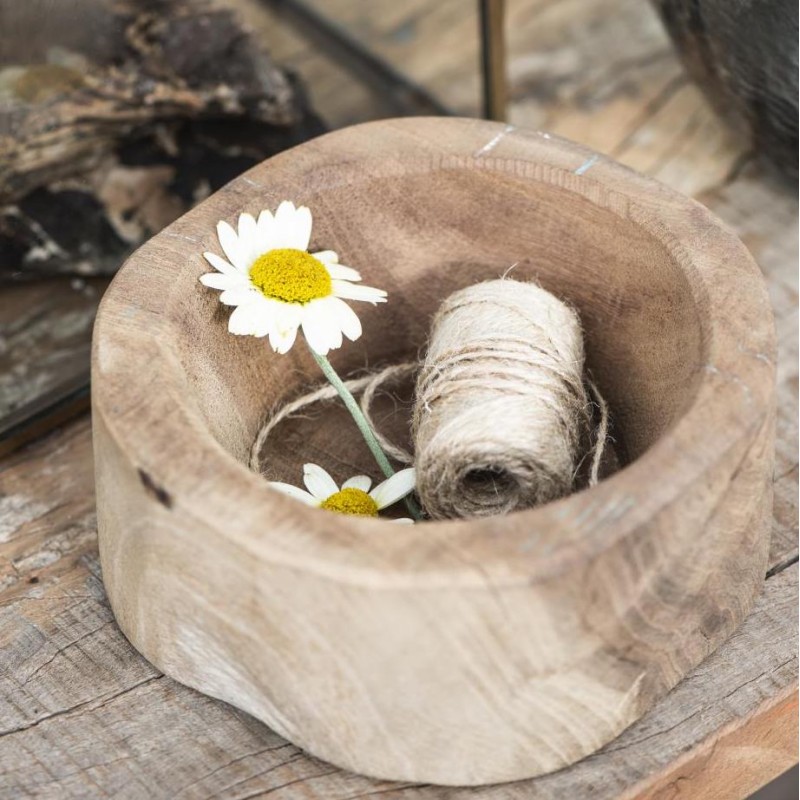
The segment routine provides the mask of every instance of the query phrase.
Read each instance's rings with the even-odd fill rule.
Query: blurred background
[[[87,405],[90,338],[95,311],[109,280],[130,252],[213,191],[261,160],[328,130],[381,117],[416,115],[486,116],[573,139],[698,199],[727,221],[750,249],[768,280],[783,354],[797,349],[797,3],[785,0],[387,0],[0,0],[0,452],[7,452]],[[795,461],[797,356],[781,361],[778,457]],[[798,797],[796,770],[757,796],[762,800]],[[791,502],[777,492],[776,517],[785,509],[787,529],[796,529]]]
[[[788,0],[730,3],[725,0],[413,0],[26,0],[0,0],[0,449],[8,449],[46,424],[87,403],[89,343],[94,312],[109,278],[134,248],[236,175],[268,156],[330,129],[387,116],[430,114],[482,115],[568,137],[698,198],[734,225],[765,270],[796,252],[794,183],[797,173],[797,6]]]

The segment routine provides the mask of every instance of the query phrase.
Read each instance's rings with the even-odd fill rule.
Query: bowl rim
[[[760,271],[738,237],[699,203],[584,147],[554,135],[473,119],[416,117],[365,123],[333,132],[283,152],[249,170],[150,240],[127,260],[104,295],[95,322],[92,351],[92,403],[94,424],[173,497],[169,513],[179,513],[194,530],[218,531],[250,557],[349,584],[388,589],[484,588],[489,579],[494,585],[517,585],[556,579],[568,569],[590,562],[675,502],[716,463],[754,436],[772,417],[776,356],[771,307]],[[194,221],[211,200],[226,207],[228,220],[242,211],[256,188],[264,208],[284,198],[274,177],[288,170],[289,164],[305,173],[326,164],[325,183],[347,179],[353,164],[369,164],[369,179],[414,170],[489,169],[557,185],[634,222],[666,247],[686,276],[694,302],[707,303],[708,317],[700,320],[706,353],[695,395],[678,420],[632,463],[597,485],[540,507],[485,519],[434,521],[399,528],[384,521],[330,514],[306,507],[274,490],[216,440],[180,386],[181,360],[166,343],[171,327],[167,311],[179,291],[205,271],[201,253],[215,244],[213,226],[199,235]],[[178,266],[156,271],[153,262]],[[163,442],[180,443],[166,454]],[[646,477],[658,470],[658,482]]]

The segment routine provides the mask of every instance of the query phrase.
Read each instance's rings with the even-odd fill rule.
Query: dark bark
[[[77,0],[53,3],[0,0],[0,282],[60,273],[111,274],[133,249],[204,197],[252,165],[323,130],[294,77],[277,67],[231,11],[211,7],[203,0]]]

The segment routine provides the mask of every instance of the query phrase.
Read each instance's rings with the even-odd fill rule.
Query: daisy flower
[[[332,250],[308,253],[313,217],[307,207],[283,200],[274,214],[265,209],[256,219],[246,212],[239,216],[238,231],[224,221],[219,222],[217,228],[219,243],[228,260],[208,251],[203,255],[216,271],[201,276],[200,280],[205,286],[221,291],[220,302],[235,307],[229,319],[228,330],[234,334],[269,338],[270,345],[278,353],[286,353],[293,346],[300,326],[312,351],[323,356],[342,345],[343,335],[352,341],[360,337],[363,329],[357,315],[343,300],[365,301],[375,304],[387,300],[384,290],[358,285],[361,275],[350,267],[339,264],[337,254]]]
[[[372,481],[367,475],[359,475],[349,479],[339,488],[328,472],[318,465],[310,463],[304,465],[304,481],[307,491],[287,483],[277,482],[269,482],[272,487],[308,505],[344,514],[359,516],[378,517],[381,510],[408,496],[415,489],[415,468],[403,469],[378,485],[370,491]],[[412,523],[413,519],[403,518],[389,521],[403,523]]]

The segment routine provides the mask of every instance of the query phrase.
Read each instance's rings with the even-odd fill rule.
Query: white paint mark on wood
[[[706,364],[703,369],[708,373],[717,376],[723,380],[730,382],[740,387],[748,404],[752,404],[753,400],[752,390],[739,376],[728,372],[724,372],[712,364]]]
[[[599,157],[596,153],[589,158],[574,171],[575,175],[583,175],[593,166],[599,161]]]
[[[478,158],[490,152],[510,133],[515,130],[514,126],[509,124],[505,126],[503,130],[498,133],[493,137],[482,147],[474,153],[474,157]]]
[[[167,237],[181,240],[186,241],[197,244],[200,244],[200,240],[196,238],[181,234],[169,231],[166,231],[162,234]]]

